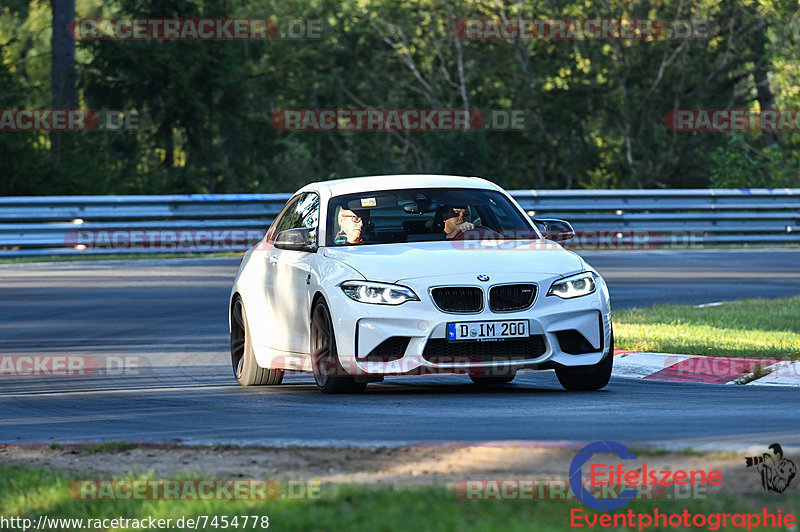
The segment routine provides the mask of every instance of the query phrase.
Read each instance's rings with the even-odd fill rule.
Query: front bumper
[[[611,320],[608,290],[601,277],[596,275],[597,290],[593,294],[568,300],[546,295],[551,283],[561,277],[556,275],[534,281],[519,274],[493,275],[490,283],[471,282],[465,283],[463,277],[449,279],[440,277],[432,284],[429,278],[402,282],[416,292],[421,301],[407,302],[397,307],[359,303],[342,294],[330,294],[339,359],[343,368],[351,375],[395,375],[425,373],[506,372],[521,369],[546,369],[561,366],[588,366],[597,364],[608,354],[611,341]],[[493,312],[486,303],[479,313],[445,313],[438,309],[429,295],[429,285],[475,286],[482,288],[487,295],[490,285],[516,283],[535,283],[539,287],[534,302],[527,310],[508,312]],[[509,340],[476,342],[460,342],[456,345],[447,342],[447,322],[528,319],[531,345],[511,345]],[[390,357],[376,356],[388,345],[393,352]],[[585,339],[578,350],[569,339],[577,337]]]

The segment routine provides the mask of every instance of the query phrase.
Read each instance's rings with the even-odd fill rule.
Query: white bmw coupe
[[[613,336],[608,289],[602,277],[580,257],[556,243],[575,236],[569,223],[559,220],[531,220],[511,196],[498,186],[481,178],[431,175],[392,175],[334,180],[309,184],[295,193],[275,219],[262,241],[245,253],[231,292],[229,310],[232,367],[237,381],[243,386],[280,384],[286,370],[311,371],[320,390],[326,393],[363,392],[368,382],[378,382],[391,375],[468,374],[477,385],[511,383],[519,369],[554,369],[562,386],[569,390],[597,390],[609,383],[613,358]]]

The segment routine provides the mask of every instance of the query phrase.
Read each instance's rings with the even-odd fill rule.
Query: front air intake
[[[543,335],[534,335],[527,338],[485,342],[449,342],[445,339],[432,338],[427,341],[423,354],[425,360],[435,364],[454,364],[496,362],[503,362],[534,359],[540,356],[546,352],[546,346]]]
[[[410,337],[405,337],[395,336],[387,339],[382,342],[366,355],[366,360],[376,362],[390,362],[402,358],[410,341]]]

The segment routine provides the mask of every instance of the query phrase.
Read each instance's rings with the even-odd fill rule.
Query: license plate
[[[529,336],[529,323],[527,319],[524,320],[492,321],[472,322],[456,322],[447,324],[448,336],[448,341],[472,341],[495,340],[525,337]]]

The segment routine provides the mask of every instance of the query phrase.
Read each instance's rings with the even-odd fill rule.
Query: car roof
[[[327,188],[331,196],[336,196],[353,193],[397,189],[434,188],[474,188],[494,190],[499,190],[498,186],[487,180],[476,177],[427,174],[400,174],[396,175],[385,175],[358,177],[330,180],[311,183],[303,187],[299,192]]]

